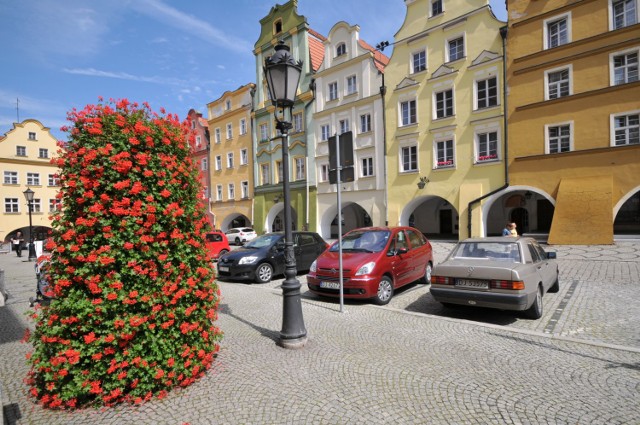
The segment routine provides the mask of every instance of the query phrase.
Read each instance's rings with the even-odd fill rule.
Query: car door
[[[538,281],[542,281],[546,289],[548,287],[547,276],[547,264],[545,264],[544,258],[541,258],[540,254],[532,242],[528,242],[527,247],[530,253],[533,262],[534,270],[538,278]]]
[[[421,278],[424,276],[425,267],[428,260],[424,254],[424,250],[421,249],[424,243],[424,239],[416,231],[408,228],[406,231],[410,245],[410,250],[408,254],[412,276],[411,281],[412,282]]]
[[[308,270],[311,264],[317,256],[314,236],[308,233],[297,233],[294,238],[295,246],[297,269],[300,271],[304,271]]]
[[[543,248],[535,241],[531,243],[538,253],[542,264],[541,271],[544,281],[543,279],[544,284],[547,289],[555,282],[556,278],[556,271],[557,269],[554,263],[548,259],[547,254]]]
[[[394,285],[396,288],[412,281],[411,259],[408,251],[404,253],[400,253],[400,250],[409,250],[410,248],[405,232],[400,229],[395,234],[389,250],[387,254],[389,257],[392,275],[394,276]]]

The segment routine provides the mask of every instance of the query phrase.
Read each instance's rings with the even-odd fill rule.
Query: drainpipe
[[[384,197],[383,204],[384,202],[385,216],[385,226],[388,226],[388,197],[387,186],[388,188],[387,179],[387,150],[386,127],[386,118],[385,97],[387,88],[384,81],[384,73],[380,73],[382,74],[382,84],[380,88],[380,92],[382,103],[383,136],[383,173]]]
[[[503,55],[503,125],[504,147],[504,178],[505,182],[503,186],[469,202],[468,207],[468,237],[471,237],[472,233],[472,206],[486,198],[504,190],[509,187],[508,158],[508,147],[507,114],[508,110],[507,97],[507,67],[506,44],[506,39],[508,30],[508,26],[506,25],[500,28],[500,34],[502,39]]]
[[[310,189],[309,178],[307,177],[306,180],[306,208],[305,215],[306,213],[305,224],[305,230],[309,230],[309,221],[310,193]],[[309,84],[309,88],[312,92],[313,95],[311,100],[304,106],[305,112],[305,118],[306,116],[306,110],[316,98],[316,87],[315,78],[312,78]],[[307,155],[305,167],[307,171],[308,176],[309,171],[308,166],[308,155]]]

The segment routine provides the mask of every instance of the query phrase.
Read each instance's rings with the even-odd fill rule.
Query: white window
[[[10,184],[17,185],[18,183],[18,172],[12,171],[4,171],[4,184]]]
[[[276,161],[277,178],[277,182],[280,183],[283,181],[283,165],[282,161]]]
[[[498,134],[495,130],[490,132],[478,133],[476,136],[476,148],[477,156],[476,163],[490,162],[498,159]]]
[[[37,198],[34,198],[31,204],[32,212],[35,213],[41,213],[42,211],[41,199]]]
[[[546,126],[546,153],[550,154],[557,153],[568,152],[572,150],[572,124],[569,123],[562,124],[550,125]]]
[[[208,160],[207,158],[203,158],[201,161],[201,170],[205,171],[208,170]]]
[[[246,149],[241,149],[240,154],[241,152],[240,164],[243,165],[247,165],[248,163],[248,150]]]
[[[417,148],[416,144],[411,146],[406,146],[401,148],[401,152],[400,159],[401,160],[400,167],[400,172],[410,172],[417,171]]]
[[[638,81],[638,58],[640,49],[636,49],[615,53],[610,56],[612,69],[611,82],[612,85],[618,85],[636,81]]]
[[[59,200],[54,198],[55,199],[49,199],[49,212],[53,212],[59,210],[60,210],[60,208],[61,204]]]
[[[446,168],[450,168],[455,166],[454,143],[452,139],[447,139],[445,140],[439,140],[434,142],[435,148],[435,153],[436,165],[435,163],[437,169]]]
[[[320,182],[328,182],[329,180],[329,164],[322,164],[320,167],[320,174],[319,178]]]
[[[570,14],[565,14],[565,15],[553,17],[544,21],[544,48],[548,49],[560,46],[571,42],[571,29]]]
[[[34,132],[29,132],[28,135],[28,140],[32,140],[33,141],[37,140],[36,133]]]
[[[233,168],[234,164],[234,156],[233,152],[228,152],[227,155],[227,168]]]
[[[619,146],[635,144],[640,144],[640,111],[629,113],[622,115],[618,115],[612,116],[612,128],[613,132],[612,143],[613,146]]]
[[[303,157],[296,157],[295,160],[296,171],[295,174],[295,180],[303,180],[306,178],[305,163],[305,158]]]
[[[59,177],[55,174],[49,174],[48,177],[48,186],[58,186],[60,185],[60,181]]]
[[[227,111],[231,109],[231,100],[227,99],[225,103],[225,107]]]
[[[454,115],[453,89],[450,89],[434,94],[435,101],[435,105],[436,119],[444,118],[449,117]]]
[[[442,13],[443,13],[443,4],[442,0],[431,0],[430,17],[436,16]]]
[[[39,158],[47,158],[49,157],[48,153],[48,149],[44,148],[39,148]]]
[[[426,50],[421,50],[412,54],[412,63],[411,61],[412,68],[411,73],[417,73],[423,71],[427,69],[426,54]]]
[[[546,100],[554,99],[571,95],[571,67],[566,67],[568,68],[554,69],[545,72],[546,87],[545,85],[545,96]]]
[[[18,198],[5,198],[5,210],[4,208],[5,213],[18,213],[19,209]]]
[[[241,184],[241,196],[244,200],[245,199],[249,198],[249,186],[248,181],[242,181]]]
[[[400,107],[401,121],[402,126],[406,126],[416,124],[417,120],[416,102],[414,99],[409,101],[404,101],[400,103]]]
[[[233,138],[232,125],[233,124],[229,123],[226,126],[226,136],[227,140],[229,140]]]
[[[264,163],[260,164],[260,165],[262,184],[265,185],[270,184],[271,179],[270,178],[270,167],[268,163]]]
[[[218,201],[222,201],[223,199],[223,186],[219,184],[218,184],[216,188],[216,200]]]
[[[260,141],[267,141],[269,138],[268,128],[268,124],[264,123],[262,124],[260,124]]]
[[[374,176],[373,158],[371,157],[366,157],[361,159],[361,177],[369,177]]]
[[[355,75],[354,75],[347,77],[347,95],[349,95],[353,94],[357,92],[357,79]]]
[[[200,135],[197,135],[195,138],[195,143],[196,147],[200,147],[202,143],[201,142],[202,139]]]
[[[32,185],[36,186],[40,185],[40,177],[39,173],[34,173],[28,172],[27,175],[27,185],[31,186]]]
[[[360,133],[366,133],[371,131],[371,114],[364,114],[360,116]]]
[[[222,169],[221,160],[221,156],[219,155],[218,154],[215,158],[215,169],[216,171],[220,171]]]
[[[611,18],[610,29],[619,29],[638,23],[638,9],[637,0],[610,0],[610,14]]]
[[[215,142],[216,143],[220,143],[221,141],[221,132],[220,128],[215,128],[214,132]]]
[[[336,50],[336,56],[340,56],[346,54],[346,45],[345,43],[341,43],[337,45]]]
[[[492,77],[482,80],[476,81],[476,92],[477,100],[476,109],[481,109],[496,106],[498,105],[498,98],[497,77]]]
[[[333,83],[329,83],[328,88],[329,97],[329,101],[336,100],[338,97],[338,89],[337,82],[331,82]]]
[[[245,135],[247,132],[247,125],[245,117],[240,120],[240,124],[239,133],[241,135]]]
[[[295,113],[297,114],[293,114],[293,131],[296,132],[302,132],[303,130],[303,114],[301,113]]]
[[[229,183],[228,186],[228,199],[231,200],[235,199],[235,187],[234,183]]]
[[[16,146],[16,155],[19,156],[27,156],[26,149],[26,147],[24,146]]]
[[[321,128],[321,140],[324,141],[328,141],[328,140],[330,136],[330,126],[328,125],[322,125]]]
[[[190,123],[191,125],[191,129],[195,129],[196,127],[196,123],[194,119],[192,119]]]
[[[464,43],[464,37],[460,36],[447,42],[447,62],[455,61],[461,59],[465,56]]]
[[[341,134],[350,131],[349,119],[344,119],[339,121],[340,133]]]

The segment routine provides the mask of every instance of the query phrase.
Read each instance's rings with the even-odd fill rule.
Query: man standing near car
[[[21,232],[19,231],[18,231],[11,241],[13,247],[17,254],[17,257],[21,257],[22,253],[22,243],[24,242],[24,238]]]

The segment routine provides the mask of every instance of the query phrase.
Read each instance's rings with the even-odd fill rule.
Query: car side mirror
[[[547,252],[546,255],[547,253],[547,258],[550,259],[556,259],[557,257],[557,256],[556,252]]]
[[[396,250],[396,255],[399,255],[408,253],[409,250],[405,247],[403,247]]]

